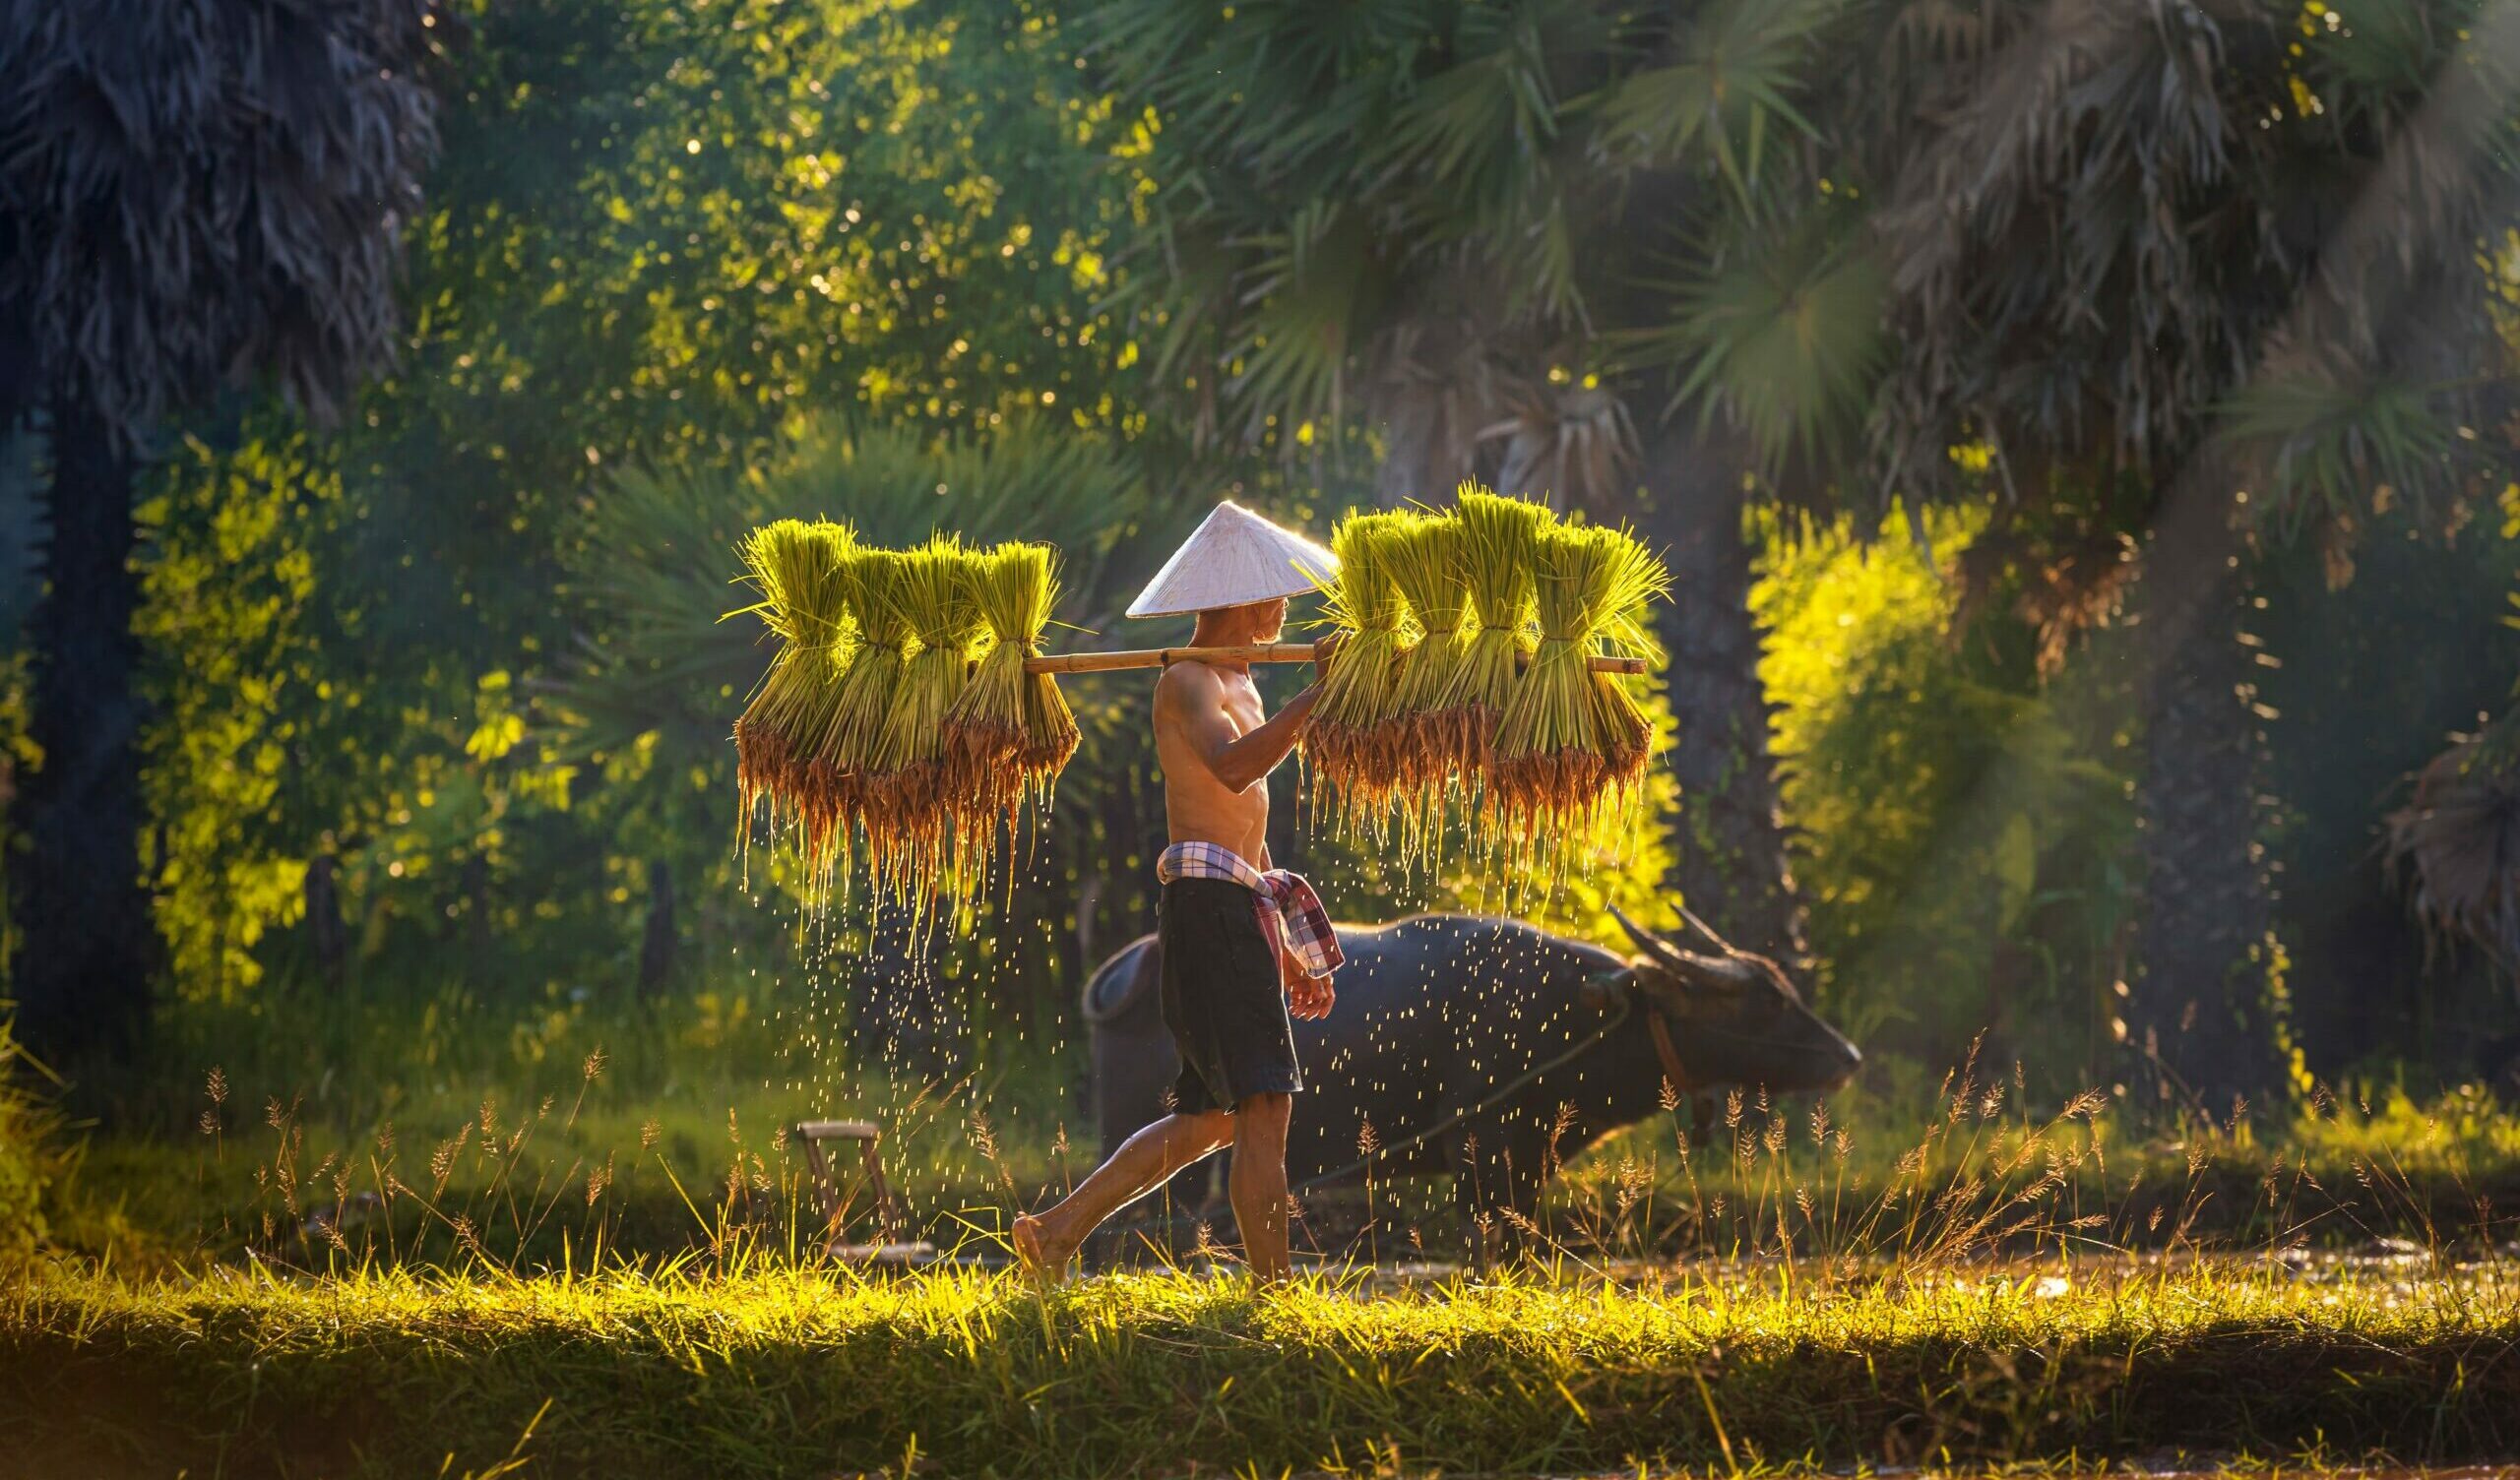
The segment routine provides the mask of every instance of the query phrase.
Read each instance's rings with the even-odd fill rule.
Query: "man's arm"
[[[1306,687],[1276,714],[1238,737],[1223,706],[1220,680],[1202,665],[1184,664],[1167,670],[1157,685],[1158,722],[1175,727],[1219,781],[1236,794],[1263,780],[1292,750],[1301,737],[1319,694],[1319,684]]]

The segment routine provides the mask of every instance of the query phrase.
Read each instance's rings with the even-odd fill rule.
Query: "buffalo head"
[[[1810,1012],[1782,968],[1770,958],[1732,947],[1685,910],[1682,916],[1710,950],[1698,952],[1638,925],[1613,907],[1611,912],[1642,954],[1626,971],[1625,988],[1662,1014],[1690,1087],[1721,1083],[1760,1085],[1781,1093],[1835,1088],[1850,1080],[1862,1060],[1857,1047]]]

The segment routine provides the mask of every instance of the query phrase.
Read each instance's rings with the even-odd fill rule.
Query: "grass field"
[[[1282,1291],[1179,1272],[1107,1276],[1040,1296],[1014,1276],[962,1271],[863,1278],[839,1268],[680,1269],[520,1280],[368,1272],[296,1282],[252,1274],[159,1284],[56,1275],[0,1298],[0,1420],[27,1473],[464,1474],[533,1471],[672,1477],[899,1472],[1044,1477],[1236,1472],[1523,1474],[2153,1457],[2448,1461],[2510,1455],[2520,1445],[2520,1297],[2508,1261],[2436,1265],[2422,1256],[2366,1264],[2032,1263],[1940,1277],[1819,1277],[1771,1264],[1685,1268],[1621,1282],[1561,1265],[1483,1282],[1313,1277]]]
[[[178,1004],[126,1082],[90,1083],[78,1108],[103,1119],[51,1218],[59,1241],[135,1273],[258,1258],[307,1267],[341,1257],[401,1264],[482,1257],[523,1274],[602,1250],[665,1258],[740,1229],[751,1244],[793,1245],[806,1193],[786,1127],[806,1116],[862,1116],[884,1128],[886,1165],[917,1229],[946,1245],[1071,1185],[1100,1150],[1074,1097],[1082,1050],[1065,1031],[1000,1032],[957,1074],[910,1081],[854,1071],[845,1027],[815,1014],[824,1004],[727,990],[651,1004],[501,1000],[443,985],[421,992],[270,1005]],[[1659,1114],[1574,1158],[1536,1217],[1543,1243],[1619,1257],[1845,1252],[1905,1257],[1922,1248],[2064,1235],[2068,1248],[2268,1247],[2302,1240],[2335,1247],[2395,1235],[2430,1246],[2520,1207],[2520,1119],[2474,1090],[2416,1099],[2390,1084],[2356,1086],[2256,1124],[2150,1123],[2130,1108],[2092,1098],[2039,1106],[2009,1072],[1957,1067],[1938,1086],[1787,1103],[1717,1100],[1711,1122]],[[1298,1240],[1333,1258],[1448,1256],[1460,1243],[1440,1179],[1398,1179],[1373,1187],[1369,1231],[1361,1188],[1310,1197]],[[852,1203],[851,1229],[868,1234],[863,1202]]]
[[[428,1064],[397,1059],[382,1006],[344,1019],[372,1073],[295,1081],[304,1050],[259,1047],[225,1025],[167,1045],[218,1067],[87,1143],[48,1200],[55,1250],[0,1293],[0,1474],[815,1476],[1194,1474],[1522,1475],[1903,1465],[2463,1462],[2520,1455],[2520,1123],[2481,1093],[2322,1092],[2280,1120],[2149,1124],[2104,1096],[2034,1108],[2014,1078],[1959,1072],[1903,1116],[1879,1101],[1719,1101],[1712,1122],[1657,1115],[1574,1159],[1522,1231],[1534,1257],[1484,1275],[1445,1267],[1458,1244],[1432,1178],[1306,1196],[1296,1235],[1306,1272],[1293,1288],[1255,1292],[1220,1254],[1174,1251],[1045,1295],[1003,1271],[996,1229],[1090,1165],[1055,1061],[1012,1052],[930,1085],[778,1080],[755,1018],[725,1000],[501,1036],[494,1014],[434,1033]],[[827,1260],[789,1121],[870,1105],[915,1226],[958,1263],[903,1272]],[[631,1070],[589,1041],[598,1028],[630,1045]]]

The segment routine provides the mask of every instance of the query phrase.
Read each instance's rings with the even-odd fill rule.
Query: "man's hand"
[[[1330,1015],[1336,997],[1331,975],[1307,976],[1297,971],[1287,984],[1290,1016],[1293,1018],[1308,1020],[1324,1018]]]
[[[1346,634],[1335,631],[1314,644],[1313,650],[1313,662],[1316,672],[1316,683],[1326,679],[1330,670],[1331,662]]]

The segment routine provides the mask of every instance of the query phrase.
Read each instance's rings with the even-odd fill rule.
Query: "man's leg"
[[[1255,1275],[1268,1282],[1287,1279],[1291,1271],[1288,1243],[1288,1187],[1285,1157],[1292,1099],[1287,1092],[1266,1092],[1241,1099],[1230,1129],[1234,1147],[1229,1191],[1247,1261]]]
[[[1016,1217],[1011,1237],[1020,1259],[1039,1276],[1056,1276],[1087,1236],[1112,1213],[1160,1186],[1173,1174],[1233,1141],[1233,1116],[1221,1110],[1168,1115],[1132,1135],[1111,1156],[1064,1199],[1040,1214]]]

